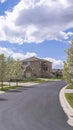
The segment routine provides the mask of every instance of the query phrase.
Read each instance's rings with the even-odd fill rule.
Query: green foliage
[[[20,60],[19,59],[15,61],[14,62],[14,79],[20,80],[22,77],[23,73],[23,69],[22,69]]]
[[[5,66],[6,68],[5,63],[5,59],[4,54],[0,54],[0,81],[4,81],[5,79]]]
[[[0,54],[0,82],[2,82],[1,86],[2,85],[3,88],[3,83],[5,80],[6,76],[5,75],[6,69],[6,65],[5,58],[4,54]]]
[[[70,45],[70,48],[66,51],[67,55],[67,59],[65,63],[64,61],[64,67],[63,74],[64,78],[67,82],[69,84],[73,85],[73,40]]]
[[[12,58],[11,57],[5,58],[4,54],[0,54],[0,82],[2,82],[1,86],[2,85],[3,88],[3,82],[5,81],[9,81],[9,85],[10,87],[10,82],[11,80],[15,80],[16,82],[17,83],[18,83],[18,80],[22,79],[23,71],[22,67],[21,66],[21,61],[19,60],[15,60]],[[19,84],[15,84],[17,85]]]

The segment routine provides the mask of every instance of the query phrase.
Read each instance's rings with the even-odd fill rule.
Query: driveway
[[[59,102],[59,94],[60,90],[64,85],[65,87],[65,82],[63,81],[54,81],[56,82],[51,82],[38,85],[32,86],[27,88],[27,87],[21,89],[10,91],[0,95],[0,130],[73,130],[73,128],[68,125],[67,122],[67,117],[63,111]]]

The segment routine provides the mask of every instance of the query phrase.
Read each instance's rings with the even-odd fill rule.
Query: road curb
[[[65,88],[62,88],[59,94],[59,99],[62,107],[68,118],[68,119],[67,123],[71,126],[73,126],[73,110],[67,101],[65,97],[65,90],[67,86],[63,87]]]

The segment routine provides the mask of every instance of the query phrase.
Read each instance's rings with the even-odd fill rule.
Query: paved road
[[[59,100],[59,92],[61,88],[65,85],[65,82],[63,81],[57,81],[55,82],[45,83],[40,85],[28,88],[26,88],[20,89],[15,91],[7,92],[4,94],[0,95],[0,130],[73,130],[73,128],[68,125],[67,122],[67,118],[60,105]]]

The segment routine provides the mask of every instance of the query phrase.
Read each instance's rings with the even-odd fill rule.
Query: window
[[[30,61],[29,62],[28,60],[27,65],[30,65]]]

